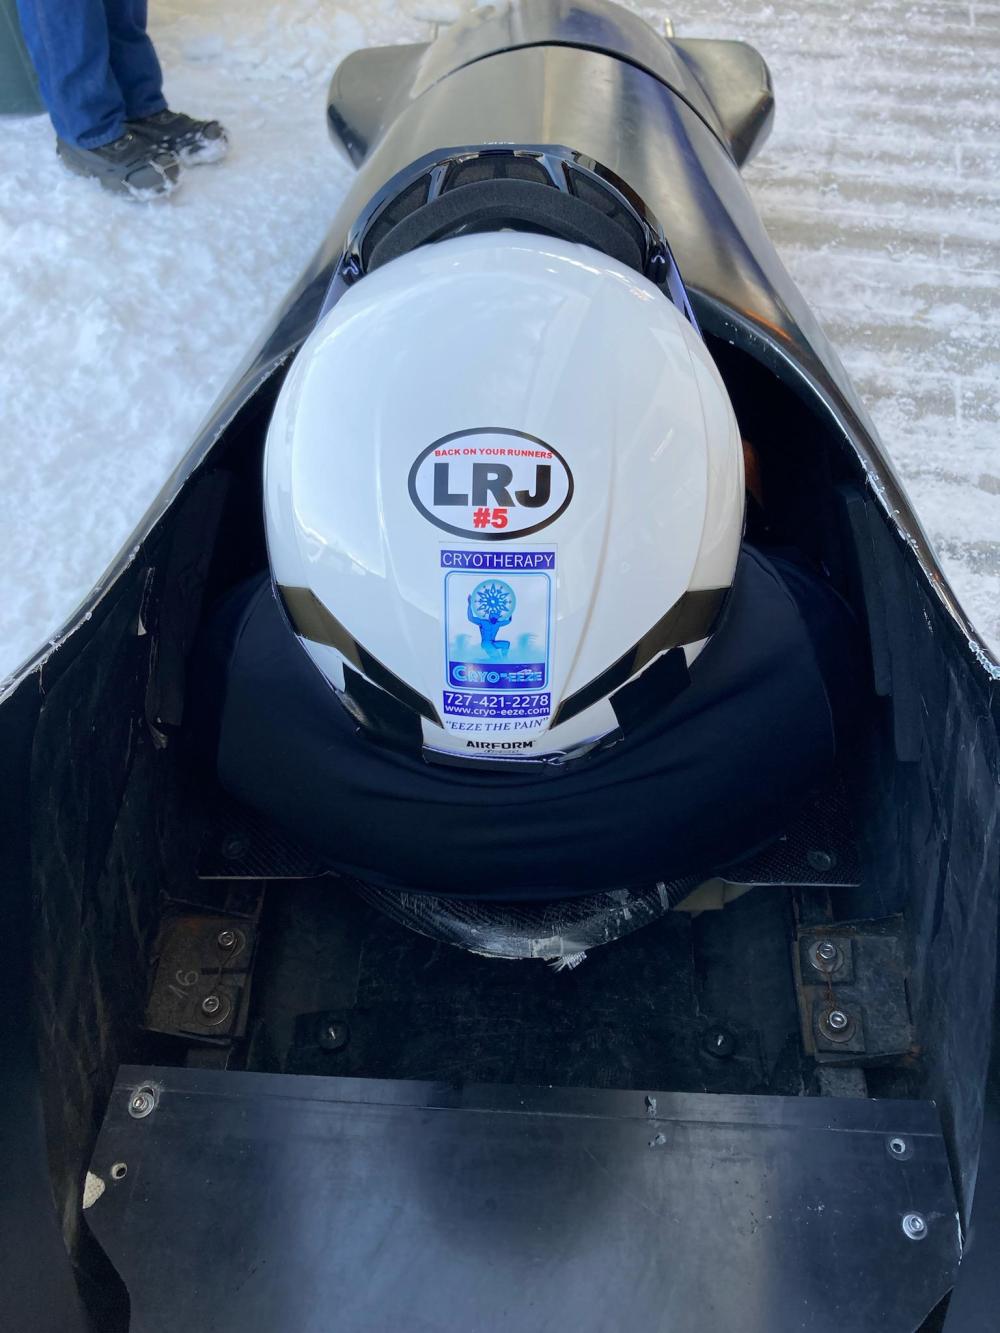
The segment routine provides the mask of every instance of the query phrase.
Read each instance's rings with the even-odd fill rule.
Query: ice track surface
[[[192,114],[218,116],[230,129],[233,147],[226,163],[190,170],[174,199],[157,206],[132,205],[64,172],[56,159],[47,119],[0,120],[0,385],[0,677],[51,638],[117,553],[190,443],[204,414],[320,240],[349,181],[349,169],[328,144],[323,115],[326,84],[337,60],[360,45],[422,40],[469,5],[452,0],[158,0],[151,22],[171,104]],[[802,292],[825,325],[868,405],[963,604],[996,652],[1000,648],[1000,3],[899,3],[894,0],[815,0],[794,5],[761,5],[749,0],[689,0],[685,7],[633,4],[655,22],[671,12],[678,35],[744,38],[762,50],[773,72],[779,106],[774,134],[746,178],[767,226]]]

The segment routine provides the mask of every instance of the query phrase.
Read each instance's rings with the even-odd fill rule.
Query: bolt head
[[[856,1020],[846,1011],[838,1007],[832,1007],[819,1015],[818,1026],[820,1034],[829,1041],[839,1043],[850,1042],[857,1030]]]
[[[830,871],[833,867],[835,863],[835,857],[829,853],[825,851],[817,849],[810,849],[806,854],[806,861],[813,870],[819,873],[824,873]]]
[[[144,1087],[136,1090],[130,1098],[128,1108],[130,1116],[134,1118],[144,1118],[150,1114],[154,1108],[156,1103],[155,1092],[150,1088]]]
[[[229,860],[240,860],[246,855],[248,848],[246,840],[237,834],[233,834],[226,837],[222,845],[222,855]]]
[[[736,1040],[732,1032],[722,1026],[713,1026],[705,1031],[702,1041],[702,1047],[705,1052],[717,1059],[727,1059],[734,1054],[736,1047]]]
[[[840,970],[844,961],[844,954],[840,945],[831,939],[818,939],[811,944],[808,951],[808,960],[814,970],[826,976],[830,975]]]
[[[909,1213],[902,1218],[902,1228],[906,1236],[913,1240],[923,1239],[927,1233],[927,1225],[923,1216],[918,1213]]]
[[[322,1050],[329,1052],[339,1051],[346,1047],[350,1039],[350,1031],[348,1023],[344,1019],[334,1018],[327,1018],[320,1021],[317,1036],[317,1043]]]
[[[218,995],[212,994],[204,998],[201,1005],[202,1012],[210,1016],[218,1013],[221,1007],[221,1001]]]

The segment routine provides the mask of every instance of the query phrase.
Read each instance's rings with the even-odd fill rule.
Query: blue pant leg
[[[58,136],[83,148],[94,148],[113,141],[123,133],[126,111],[122,92],[111,69],[108,26],[103,0],[17,0],[25,42],[37,72],[42,96]]]
[[[122,92],[128,119],[140,119],[165,109],[166,103],[163,96],[161,68],[152,42],[147,33],[147,0],[104,0],[110,43],[110,61],[112,70]]]

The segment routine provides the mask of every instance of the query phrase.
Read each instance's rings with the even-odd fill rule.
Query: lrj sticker
[[[479,428],[444,436],[422,451],[411,467],[408,482],[410,496],[419,513],[447,532],[491,542],[526,536],[550,524],[563,513],[573,496],[573,480],[569,467],[558,452],[539,438],[506,428]]]

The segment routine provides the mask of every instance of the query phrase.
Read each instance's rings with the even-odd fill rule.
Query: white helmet
[[[536,234],[503,232],[462,236],[423,246],[362,277],[325,315],[301,348],[278,398],[264,453],[266,528],[273,577],[293,629],[337,696],[373,736],[444,762],[564,761],[614,739],[676,693],[715,626],[734,575],[743,527],[744,485],[740,429],[719,374],[696,329],[660,288],[632,269],[588,247]]]

